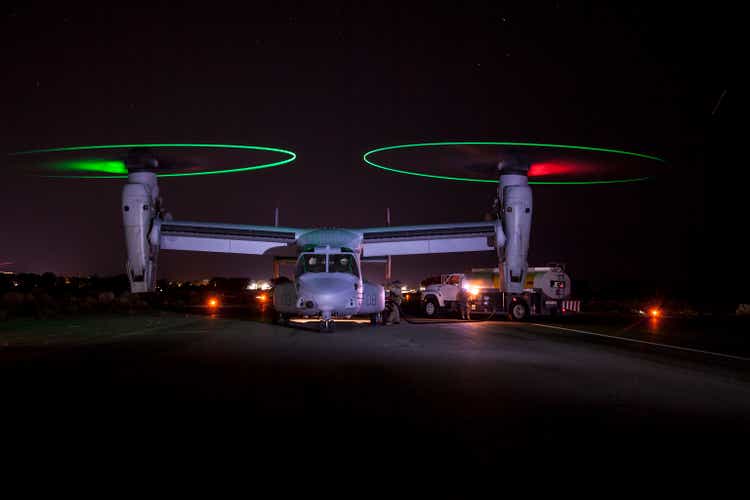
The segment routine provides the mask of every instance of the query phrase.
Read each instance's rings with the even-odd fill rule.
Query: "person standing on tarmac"
[[[400,308],[402,300],[401,289],[401,283],[398,281],[393,281],[389,287],[388,291],[391,303],[391,308],[386,319],[385,325],[394,324],[400,324]]]
[[[467,290],[462,287],[457,291],[456,297],[456,301],[459,308],[460,316],[462,320],[470,320],[470,311],[468,302],[469,300],[469,294]]]

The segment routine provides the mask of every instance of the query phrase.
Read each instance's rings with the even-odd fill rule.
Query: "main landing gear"
[[[283,313],[277,311],[273,311],[273,318],[272,320],[274,324],[280,325],[284,325],[288,323],[288,319],[287,318]]]

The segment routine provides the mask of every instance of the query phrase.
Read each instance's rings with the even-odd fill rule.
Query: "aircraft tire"
[[[374,313],[370,315],[370,322],[371,326],[376,326],[380,323],[382,323],[382,313]]]
[[[271,318],[272,323],[278,325],[284,325],[288,323],[288,319],[285,314],[281,312],[274,309],[272,309],[272,313]]]

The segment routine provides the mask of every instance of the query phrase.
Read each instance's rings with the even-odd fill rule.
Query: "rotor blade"
[[[124,161],[120,160],[106,159],[98,159],[91,158],[87,159],[80,159],[64,160],[46,163],[43,165],[54,171],[67,172],[82,172],[95,173],[118,174],[127,174],[128,172]]]
[[[471,163],[465,166],[468,171],[486,176],[490,176],[502,174],[508,174],[527,175],[530,169],[530,163],[524,158],[519,155],[504,155],[493,162],[487,161]]]
[[[159,154],[157,157],[159,164],[157,171],[162,172],[173,171],[194,170],[201,165],[201,163],[190,158],[177,157],[170,155]]]
[[[480,162],[468,164],[464,168],[470,172],[480,174],[484,176],[491,176],[499,174],[498,165],[498,161],[492,162]]]
[[[531,165],[528,175],[530,177],[560,176],[592,174],[595,170],[590,164],[555,161],[546,161],[544,162],[538,162]]]
[[[125,162],[128,172],[141,171],[151,171],[161,173],[189,170],[195,169],[200,164],[191,159],[162,153],[157,154],[146,148],[134,148],[128,152]]]

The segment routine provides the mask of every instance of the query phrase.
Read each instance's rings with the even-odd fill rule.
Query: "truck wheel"
[[[439,309],[439,305],[437,301],[434,297],[430,297],[423,303],[423,312],[425,316],[430,317],[435,317],[438,313]]]
[[[527,319],[529,313],[527,305],[521,301],[516,301],[510,308],[509,316],[511,320],[516,321],[522,321]]]

